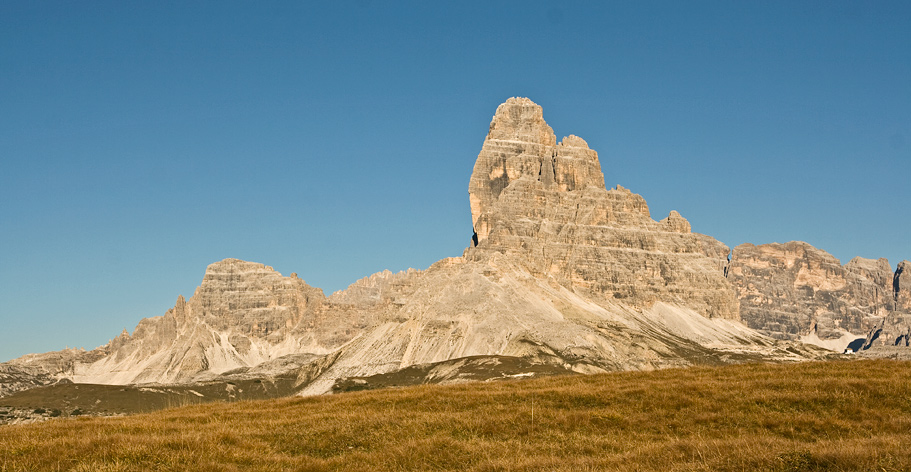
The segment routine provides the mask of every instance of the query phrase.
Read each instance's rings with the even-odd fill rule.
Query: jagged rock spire
[[[570,134],[558,143],[551,127],[544,121],[542,108],[527,98],[511,98],[497,108],[469,183],[469,193],[474,233],[473,245],[465,253],[470,260],[479,260],[504,254],[534,275],[551,277],[563,286],[590,293],[594,296],[646,308],[660,300],[686,305],[707,316],[737,318],[737,306],[733,291],[723,276],[729,248],[712,238],[691,233],[689,223],[675,210],[662,222],[653,221],[644,198],[619,186],[606,190],[598,154],[581,138]]]
[[[509,99],[498,107],[490,125],[489,131],[475,165],[469,185],[469,196],[476,243],[486,239],[490,231],[490,217],[484,214],[489,213],[503,190],[513,181],[524,180],[538,182],[541,187],[561,191],[571,191],[591,186],[605,188],[604,180],[597,153],[589,148],[584,139],[571,135],[566,137],[558,144],[552,129],[544,120],[542,108],[527,98],[514,98]]]

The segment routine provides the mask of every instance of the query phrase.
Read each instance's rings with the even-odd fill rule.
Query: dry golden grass
[[[334,470],[611,471],[911,471],[911,363],[891,361],[849,361],[779,365],[757,364],[587,376],[555,377],[534,380],[423,387],[351,393],[332,396],[193,406],[124,418],[59,420],[41,424],[0,427],[0,471],[62,470],[87,471],[160,470],[330,471]]]

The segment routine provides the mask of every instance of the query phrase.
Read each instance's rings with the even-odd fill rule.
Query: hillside
[[[778,365],[758,364],[616,373],[443,386],[422,386],[314,397],[192,406],[128,417],[61,420],[0,428],[0,471],[35,470],[114,471],[141,470],[306,470],[310,471],[365,470],[576,471],[580,470],[661,471],[715,470],[888,471],[911,470],[911,363],[881,360],[810,362]]]

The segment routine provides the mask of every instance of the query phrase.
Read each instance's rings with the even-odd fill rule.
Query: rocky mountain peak
[[[543,109],[528,98],[520,97],[512,97],[498,107],[491,121],[488,135],[488,139],[507,141],[515,141],[553,146],[556,142],[556,138],[551,127],[543,120]]]
[[[586,149],[590,149],[586,141],[580,137],[574,135],[570,135],[564,137],[559,144],[560,146],[567,147],[576,147]]]
[[[469,195],[474,233],[473,243],[465,255],[472,260],[485,260],[495,254],[506,254],[536,276],[551,276],[565,286],[611,300],[620,300],[635,306],[648,307],[660,299],[693,307],[704,315],[737,318],[737,309],[732,290],[723,277],[728,248],[712,238],[691,233],[690,223],[675,211],[660,222],[651,219],[647,205],[642,197],[624,188],[606,189],[599,156],[583,138],[570,134],[557,143],[551,127],[544,121],[541,107],[526,98],[511,98],[498,107],[476,162],[469,184]]]
[[[174,317],[178,324],[184,324],[187,320],[187,305],[186,301],[182,295],[178,295],[175,305],[165,316],[169,315]]]
[[[321,290],[313,288],[297,277],[285,277],[271,267],[263,264],[235,259],[225,259],[208,266],[201,284],[184,309],[182,299],[178,300],[173,312],[178,316],[185,311],[188,315],[203,319],[210,326],[264,337],[277,330],[294,326],[309,303],[321,301],[324,297]]]
[[[675,210],[671,210],[668,216],[659,222],[669,231],[683,233],[691,233],[691,225],[680,213]]]
[[[552,129],[544,120],[542,108],[527,98],[511,98],[499,106],[491,122],[489,131],[475,165],[469,184],[469,196],[476,243],[487,238],[491,229],[489,215],[504,189],[514,182],[521,181],[543,190],[564,192],[584,189],[588,187],[605,189],[604,180],[597,153],[589,148],[585,140],[573,135],[566,136],[558,145]]]

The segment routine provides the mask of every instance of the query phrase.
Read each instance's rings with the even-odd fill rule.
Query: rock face
[[[723,274],[729,248],[710,237],[691,233],[689,224],[676,210],[659,222],[653,221],[644,198],[620,186],[606,191],[597,153],[581,138],[569,135],[558,144],[552,130],[543,120],[541,108],[526,98],[513,98],[498,107],[468,186],[474,230],[473,246],[464,255],[471,260],[483,260],[493,253],[506,254],[536,276],[553,277],[561,284],[601,300],[614,301],[645,309],[659,300],[687,306],[706,316],[738,319],[737,300]]]
[[[582,138],[570,135],[558,143],[539,106],[524,98],[512,98],[497,108],[468,185],[474,238],[461,257],[443,259],[424,271],[382,272],[365,278],[328,297],[292,274],[288,278],[261,264],[228,259],[210,265],[192,298],[182,298],[163,316],[142,320],[132,334],[125,332],[95,351],[36,354],[12,361],[7,365],[41,377],[41,382],[64,378],[79,382],[104,384],[230,382],[280,375],[289,390],[307,394],[325,393],[349,378],[387,381],[404,376],[421,383],[420,375],[446,370],[453,379],[465,373],[451,366],[511,365],[542,372],[594,372],[761,360],[797,360],[819,355],[823,351],[788,341],[814,334],[820,342],[860,335],[868,346],[906,339],[907,310],[911,304],[911,267],[905,261],[893,275],[886,261],[856,259],[842,267],[832,256],[803,243],[737,247],[729,261],[730,248],[708,236],[692,232],[690,223],[675,210],[659,221],[652,219],[644,198],[620,186],[607,190],[598,155]]]
[[[83,349],[70,348],[62,350],[38,354],[29,354],[13,360],[5,364],[15,367],[23,372],[38,376],[48,376],[53,377],[63,375],[69,376],[73,375],[77,366],[94,362],[104,357],[107,353],[102,348],[87,352]]]
[[[287,355],[301,353],[326,354],[336,349],[365,326],[356,316],[340,317],[326,312],[323,291],[309,286],[295,275],[284,277],[269,266],[233,259],[213,263],[207,268],[201,284],[188,302],[180,295],[174,307],[163,316],[143,319],[131,335],[125,331],[106,345],[78,359],[70,359],[61,363],[40,355],[13,361],[19,364],[42,365],[46,374],[88,383],[123,384],[148,382],[169,383],[190,381],[202,373],[213,372],[220,373],[273,361]]]
[[[894,275],[886,259],[873,260],[857,257],[843,266],[835,257],[804,242],[759,245],[743,244],[734,249],[727,276],[737,289],[742,319],[748,326],[777,339],[799,339],[841,351],[853,343],[852,350],[901,342],[907,330],[905,319],[911,308],[911,304],[902,301],[903,291],[896,288],[906,262],[901,263]],[[854,342],[867,337],[865,343]],[[873,331],[880,332],[874,338]]]
[[[303,393],[314,394],[328,391],[338,378],[360,377],[395,371],[412,365],[433,363],[470,356],[509,356],[526,358],[584,373],[612,370],[643,370],[708,362],[717,363],[764,359],[796,359],[813,353],[804,352],[796,356],[736,322],[720,318],[710,319],[685,306],[658,302],[646,309],[614,302],[596,301],[550,278],[533,275],[521,264],[502,254],[492,254],[483,261],[461,258],[444,260],[409,277],[404,277],[385,290],[394,295],[358,308],[375,314],[377,325],[341,348],[338,360]]]
[[[0,364],[0,398],[16,392],[55,383],[57,380],[45,374],[32,371],[8,363],[6,364]]]
[[[893,277],[892,281],[893,297],[897,306],[903,309],[911,309],[911,262],[906,260],[899,263]]]
[[[524,178],[533,178],[546,189],[565,192],[593,187],[603,189],[605,185],[597,154],[591,150],[583,139],[571,135],[558,144],[552,129],[544,120],[542,108],[526,98],[511,98],[499,106],[491,122],[488,135],[476,163],[469,184],[469,198],[476,243],[486,239],[491,230],[490,211],[502,192],[512,183]]]
[[[868,333],[864,346],[865,347],[884,356],[905,359],[911,359],[911,328],[911,262],[905,260],[898,264],[897,268],[892,278],[892,286],[893,310],[888,313],[877,326],[873,327]]]

